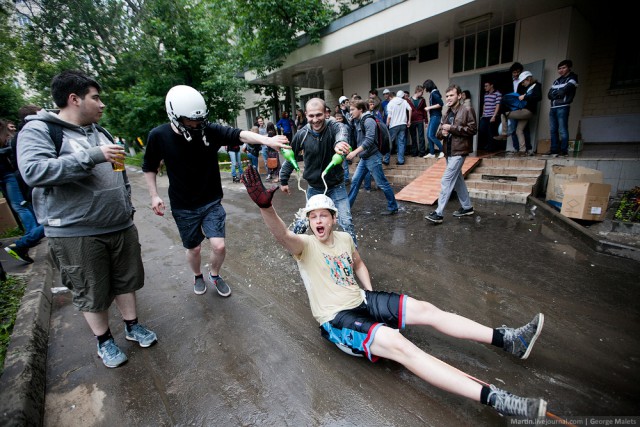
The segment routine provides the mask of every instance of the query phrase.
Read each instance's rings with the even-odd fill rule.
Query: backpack
[[[372,117],[375,121],[377,126],[376,132],[377,144],[378,149],[382,155],[390,153],[390,136],[388,128],[385,123],[380,120],[372,115],[367,117]],[[366,119],[361,121],[361,130],[364,135],[365,130],[363,125]]]
[[[16,170],[16,179],[23,194],[24,199],[30,203],[32,200],[32,188],[28,186],[22,177],[17,160],[17,150],[19,131],[11,141],[12,152],[10,159]],[[55,146],[56,155],[60,154],[63,138],[63,132],[62,125],[46,121],[45,122],[47,126],[49,134]],[[110,133],[100,126],[95,124],[97,130],[102,133],[108,138],[110,142],[114,143],[114,140]]]
[[[510,111],[514,111],[522,109],[526,106],[526,101],[521,101],[519,98],[520,94],[514,92],[510,93],[504,95],[502,99],[501,103],[505,110]]]

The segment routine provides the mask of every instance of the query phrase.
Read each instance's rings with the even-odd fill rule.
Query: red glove
[[[261,180],[261,178],[256,168],[252,166],[247,167],[241,179],[242,182],[245,186],[251,199],[261,208],[268,208],[272,206],[272,200],[274,193],[278,188],[278,185],[268,190],[264,186]]]

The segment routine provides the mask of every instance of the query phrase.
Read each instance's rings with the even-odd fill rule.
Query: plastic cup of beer
[[[112,167],[113,171],[118,172],[122,172],[125,170],[124,163],[124,156],[117,158],[118,162],[112,163]]]

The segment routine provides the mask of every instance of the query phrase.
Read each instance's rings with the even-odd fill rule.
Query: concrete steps
[[[509,202],[525,204],[529,195],[536,191],[544,171],[546,162],[542,160],[515,158],[484,158],[481,164],[468,175],[465,181],[469,190],[471,198],[486,200]]]
[[[405,157],[405,165],[397,165],[395,164],[397,156],[393,155],[389,165],[383,165],[385,176],[392,185],[396,193],[403,187],[410,183],[427,169],[434,165],[435,165],[437,159],[424,159],[420,157]],[[350,173],[352,177],[357,165],[358,160],[354,160],[352,165],[350,167]],[[374,181],[372,181],[372,188],[376,187]]]
[[[526,204],[529,195],[537,192],[537,186],[541,184],[541,180],[545,167],[546,161],[541,159],[501,157],[483,157],[478,165],[472,168],[465,179],[470,195],[472,199],[488,200]],[[402,191],[410,184],[415,187],[415,181],[424,174],[426,170],[437,164],[437,159],[425,159],[418,157],[406,157],[404,165],[395,165],[396,156],[392,156],[390,165],[383,167],[387,178],[394,188],[396,195]],[[418,188],[412,188],[413,193],[423,193],[422,196],[427,196],[427,193],[439,193],[441,173],[422,179]],[[357,160],[349,167],[352,175],[357,165]],[[418,200],[413,196],[409,201]],[[375,188],[374,181],[371,186]]]

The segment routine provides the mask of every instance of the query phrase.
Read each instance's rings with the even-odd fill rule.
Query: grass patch
[[[22,229],[18,227],[15,227],[10,229],[3,231],[5,232],[0,233],[0,239],[15,237],[21,236],[24,234],[23,233]]]
[[[4,368],[4,363],[7,350],[22,296],[24,295],[26,284],[23,279],[12,276],[8,276],[6,281],[0,281],[0,373],[1,374]]]
[[[126,156],[125,159],[125,164],[140,167],[142,166],[143,156],[144,158],[144,152],[139,152],[134,156]]]

